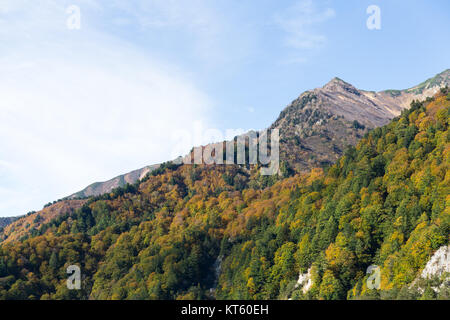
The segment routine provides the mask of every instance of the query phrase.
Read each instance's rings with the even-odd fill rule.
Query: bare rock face
[[[443,246],[438,249],[429,260],[424,268],[420,274],[416,278],[409,287],[411,289],[415,289],[421,294],[423,294],[428,282],[432,283],[431,289],[435,292],[439,293],[443,290],[450,290],[450,245],[446,245],[448,246]]]
[[[295,286],[295,288],[299,288],[302,290],[303,294],[306,294],[311,288],[313,284],[312,279],[312,275],[311,268],[309,268],[307,273],[302,274],[301,272],[299,275],[299,277]]]
[[[446,273],[450,273],[450,245],[446,245],[448,246],[443,246],[437,250],[427,263],[420,276],[425,279],[429,279],[435,277],[440,277]]]

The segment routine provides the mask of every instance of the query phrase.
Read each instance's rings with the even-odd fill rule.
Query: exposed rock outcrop
[[[421,278],[429,279],[433,277],[439,277],[446,273],[450,273],[450,245],[446,245],[448,246],[443,246],[437,250],[427,263],[421,274]]]
[[[419,276],[418,276],[410,286],[410,290],[415,287],[421,294],[424,292],[426,285],[423,284],[429,281],[434,282],[434,285],[430,287],[438,294],[444,287],[450,288],[450,245],[446,245],[448,246],[443,246],[438,249],[429,260]]]
[[[307,273],[301,273],[300,272],[299,277],[295,286],[296,289],[299,288],[302,290],[303,294],[306,294],[311,288],[313,284],[312,279],[312,268],[309,268]]]

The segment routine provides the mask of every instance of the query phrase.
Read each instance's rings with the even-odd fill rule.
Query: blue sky
[[[178,138],[198,124],[224,132],[228,129],[262,129],[270,125],[284,107],[306,90],[322,86],[335,75],[365,90],[401,89],[410,87],[450,67],[450,44],[449,37],[450,5],[448,1],[387,1],[376,0],[272,1],[130,0],[126,1],[74,0],[0,0],[0,216],[13,216],[39,209],[44,204],[72,193],[95,181],[102,181],[137,168],[167,160],[185,152],[198,141]],[[368,30],[366,8],[376,4],[381,10],[381,30]],[[80,29],[68,29],[67,22],[73,12],[65,11],[74,4],[80,11]]]

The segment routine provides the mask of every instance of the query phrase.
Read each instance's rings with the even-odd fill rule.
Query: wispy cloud
[[[198,0],[147,0],[127,1],[115,0],[110,3],[109,7],[119,9],[122,15],[127,14],[133,18],[133,23],[136,22],[145,28],[150,27],[162,28],[173,27],[180,27],[197,32],[210,32],[216,27],[217,15],[214,9],[208,5],[208,1]]]
[[[118,26],[126,26],[131,28],[135,28],[137,32],[144,33],[148,32],[163,33],[170,36],[176,34],[178,43],[186,43],[195,56],[201,58],[205,63],[214,64],[218,63],[229,58],[224,53],[226,45],[226,40],[234,26],[228,21],[224,17],[214,5],[214,2],[202,0],[136,0],[132,1],[114,0],[104,5],[103,10],[108,12],[108,15],[112,16],[116,13],[118,17],[111,20]],[[164,40],[163,36],[160,40]]]
[[[274,19],[276,24],[286,33],[284,40],[284,44],[289,47],[296,49],[311,49],[321,47],[325,43],[327,39],[325,35],[320,33],[316,28],[336,15],[335,11],[331,8],[320,8],[311,0],[303,0],[297,2],[291,7],[275,15]]]
[[[177,67],[154,58],[151,54],[103,32],[88,20],[80,31],[71,31],[65,28],[66,11],[64,3],[57,1],[40,1],[39,6],[33,1],[1,1],[2,15],[0,38],[0,72],[4,75],[0,79],[0,216],[22,214],[33,209],[38,209],[44,203],[67,195],[97,180],[104,180],[124,172],[150,164],[168,160],[174,144],[171,131],[188,127],[195,121],[210,122],[211,99],[197,87],[193,79]],[[89,16],[89,8],[100,10],[95,1],[81,0],[83,17]],[[185,152],[189,151],[190,145],[185,145]]]

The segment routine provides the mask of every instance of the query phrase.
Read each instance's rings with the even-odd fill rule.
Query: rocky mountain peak
[[[337,77],[334,77],[333,79],[329,81],[326,85],[322,87],[323,90],[337,92],[344,91],[356,94],[359,94],[359,92],[354,86],[347,82]]]

